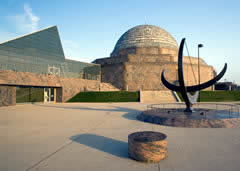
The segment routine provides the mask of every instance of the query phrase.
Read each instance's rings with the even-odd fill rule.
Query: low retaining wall
[[[167,90],[164,90],[160,91],[140,91],[140,102],[149,103],[153,103],[170,102],[177,102],[177,100],[175,96],[173,95],[172,91]]]

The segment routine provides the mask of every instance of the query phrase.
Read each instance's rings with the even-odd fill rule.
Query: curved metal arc
[[[206,82],[199,85],[185,87],[184,77],[183,70],[183,49],[185,41],[185,38],[183,38],[180,45],[179,49],[178,58],[178,72],[179,82],[179,86],[174,85],[168,82],[165,78],[164,73],[165,71],[163,70],[161,77],[162,83],[169,89],[175,91],[180,91],[187,107],[185,111],[190,112],[192,112],[191,107],[190,105],[194,103],[192,99],[191,101],[191,98],[196,99],[197,94],[195,93],[196,97],[192,96],[188,97],[187,92],[191,92],[199,91],[208,87],[214,84],[223,77],[227,69],[227,65],[225,62],[225,65],[221,72],[214,78]],[[196,92],[198,93],[200,92]]]
[[[190,92],[198,91],[206,88],[214,84],[222,78],[225,73],[227,69],[227,63],[225,63],[224,67],[220,73],[214,78],[206,82],[199,85],[191,86],[186,87],[187,91]]]
[[[213,79],[199,85],[189,86],[186,87],[187,92],[190,92],[199,91],[208,87],[214,84],[222,78],[225,73],[227,69],[227,64],[225,63],[224,67],[220,73],[214,78]],[[177,85],[172,84],[166,80],[164,75],[165,71],[164,69],[161,76],[161,79],[163,83],[165,86],[173,91],[180,91],[180,86],[175,86]]]
[[[164,75],[165,71],[164,69],[161,75],[161,78],[162,82],[164,85],[165,86],[169,89],[173,91],[180,91],[180,87],[170,83],[166,80]]]
[[[180,91],[184,100],[186,104],[187,108],[190,108],[190,103],[189,99],[187,95],[187,91],[185,85],[184,79],[183,68],[183,51],[185,40],[185,38],[183,38],[180,44],[178,56],[178,75],[179,83]]]

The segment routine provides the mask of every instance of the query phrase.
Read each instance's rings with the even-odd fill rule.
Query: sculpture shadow
[[[141,111],[135,110],[136,111],[132,111],[127,113],[122,116],[124,118],[131,120],[137,120],[138,121],[137,117],[140,113],[141,115]]]
[[[114,112],[125,112],[127,113],[122,116],[122,117],[130,120],[137,120],[136,118],[138,114],[140,114],[142,111],[134,109],[122,107],[116,106],[111,106],[115,108],[113,109],[109,109],[97,108],[87,107],[71,106],[66,106],[50,105],[50,106],[42,104],[33,104],[35,105],[43,107],[55,108],[66,109],[71,109],[82,110],[97,111]]]
[[[79,143],[98,150],[101,151],[105,152],[112,155],[123,158],[128,158],[128,143],[110,138],[94,134],[78,134],[80,135],[72,136],[70,139],[75,142]]]

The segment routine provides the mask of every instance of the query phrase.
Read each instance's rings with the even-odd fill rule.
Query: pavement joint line
[[[27,167],[26,171],[29,171],[39,165],[39,164],[53,156],[55,154],[62,150],[73,143],[74,141],[75,140],[77,139],[77,137],[75,138],[74,139],[69,141],[70,142],[67,142],[59,148],[52,153],[48,155],[39,161],[28,168]],[[88,133],[89,133],[96,129],[107,121],[110,117],[108,119],[104,119],[101,123],[97,124],[96,126],[92,128],[85,132]],[[108,113],[107,115],[109,115]]]
[[[28,168],[27,167],[26,171],[29,171],[37,166],[44,161],[48,159],[52,156],[66,147],[72,144],[73,142],[74,141],[70,141],[66,143],[59,148],[57,150],[50,154],[45,157],[39,161]]]

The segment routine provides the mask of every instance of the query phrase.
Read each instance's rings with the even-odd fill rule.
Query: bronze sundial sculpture
[[[164,74],[165,71],[163,70],[161,77],[162,83],[169,89],[173,91],[177,91],[180,92],[184,100],[186,105],[186,110],[185,108],[184,112],[188,112],[192,113],[192,111],[191,106],[195,103],[193,99],[191,99],[191,95],[187,92],[197,92],[196,96],[197,94],[198,96],[198,91],[199,91],[206,88],[211,86],[221,79],[225,73],[227,69],[227,64],[225,63],[224,67],[220,73],[214,78],[204,83],[198,85],[190,86],[185,86],[183,70],[183,49],[185,41],[185,38],[183,38],[180,45],[178,55],[178,70],[179,86],[177,86],[175,85],[170,83],[165,79]]]

